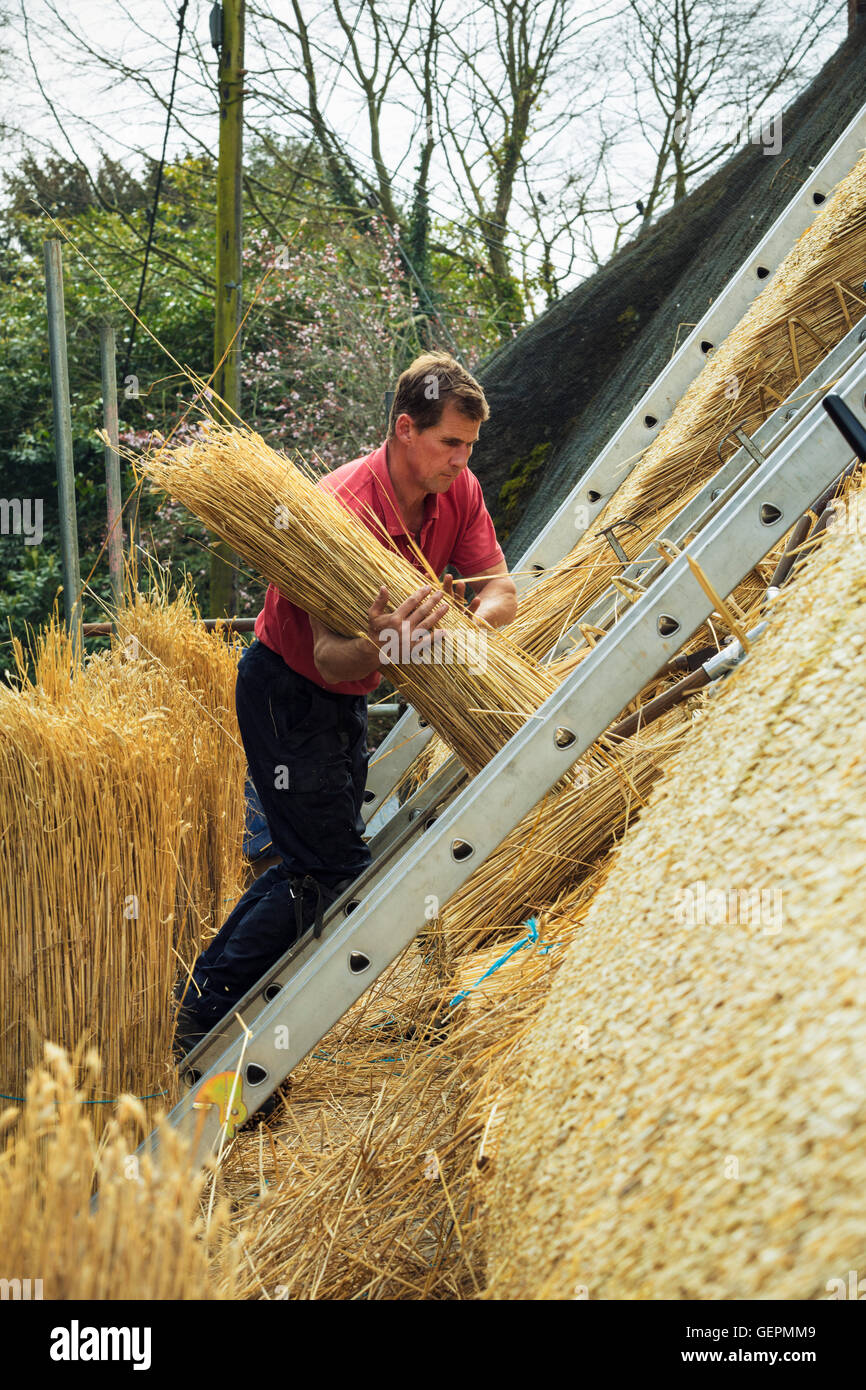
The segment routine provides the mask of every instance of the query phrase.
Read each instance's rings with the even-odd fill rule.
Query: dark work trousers
[[[283,859],[254,881],[195,965],[185,1003],[208,1027],[223,1016],[293,943],[299,935],[291,879],[310,874],[321,885],[325,904],[340,894],[334,890],[359,876],[370,864],[370,852],[362,838],[365,828],[361,813],[368,766],[366,696],[347,695],[325,690],[287,666],[280,656],[256,638],[240,660],[236,688],[237,717],[250,774],[271,832],[274,849]]]

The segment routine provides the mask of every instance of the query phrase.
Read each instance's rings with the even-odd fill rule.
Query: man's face
[[[479,437],[480,422],[472,420],[460,412],[451,402],[446,402],[439,423],[419,432],[408,415],[401,415],[396,423],[397,437],[405,444],[407,463],[416,480],[426,491],[440,493],[447,491],[454,479],[467,467],[473,446]]]

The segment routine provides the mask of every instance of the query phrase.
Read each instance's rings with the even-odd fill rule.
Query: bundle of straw
[[[847,1296],[846,1273],[865,1264],[861,1197],[866,1176],[863,1071],[866,1019],[858,1003],[866,987],[866,848],[861,810],[866,796],[866,757],[852,731],[862,724],[862,655],[866,642],[862,597],[866,576],[866,509],[863,492],[852,494],[844,518],[778,605],[774,625],[714,701],[617,859],[562,967],[550,1000],[520,1056],[522,1080],[502,1142],[492,1193],[489,1295],[496,1298],[597,1298],[821,1298]]]
[[[669,419],[612,498],[570,553],[539,580],[522,600],[518,616],[506,631],[519,647],[541,659],[605,590],[622,566],[600,530],[613,520],[626,518],[641,527],[640,533],[623,529],[616,534],[630,559],[654,539],[719,466],[717,444],[739,423],[751,433],[842,338],[866,309],[862,288],[866,249],[866,159],[863,155],[794,246],[768,284],[724,342],[716,347]]]
[[[172,601],[165,586],[154,586],[148,594],[132,593],[115,615],[117,659],[128,654],[141,665],[163,675],[175,687],[167,704],[191,731],[192,742],[182,770],[186,783],[183,832],[177,867],[178,893],[176,921],[190,924],[185,940],[182,932],[176,948],[186,962],[197,951],[198,943],[217,931],[242,890],[243,868],[241,852],[245,807],[246,758],[237,725],[235,699],[237,665],[244,646],[238,634],[210,633],[197,621],[200,615],[189,584]]]
[[[358,519],[252,431],[212,427],[203,438],[187,445],[163,446],[150,456],[134,460],[142,473],[190,509],[285,596],[333,630],[348,637],[366,636],[369,610],[384,582],[394,609],[419,588],[419,570],[380,540]],[[555,687],[543,669],[497,630],[479,627],[456,600],[440,623],[443,659],[434,650],[428,662],[410,661],[391,667],[393,680],[472,772],[477,771],[506,743]],[[435,586],[439,579],[428,568],[425,578]]]
[[[39,1061],[44,1037],[69,1047],[97,1044],[110,1100],[124,1090],[150,1097],[150,1108],[174,1095],[175,1073],[171,1060],[172,986],[228,912],[241,890],[245,758],[236,732],[213,711],[233,687],[236,656],[219,640],[200,634],[211,646],[210,710],[184,679],[181,667],[198,641],[186,604],[135,603],[129,621],[152,640],[161,626],[164,661],[148,654],[143,637],[134,656],[126,644],[84,662],[74,656],[68,637],[55,622],[36,639],[32,680],[20,645],[21,689],[0,686],[0,768],[5,794],[4,834],[0,839],[0,991],[7,1011],[0,1039],[0,1090],[21,1096],[27,1069]]]

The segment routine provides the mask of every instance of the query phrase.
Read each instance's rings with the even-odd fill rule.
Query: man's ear
[[[409,443],[411,440],[412,427],[413,423],[411,418],[406,412],[402,412],[397,418],[395,422],[395,435],[402,443]]]

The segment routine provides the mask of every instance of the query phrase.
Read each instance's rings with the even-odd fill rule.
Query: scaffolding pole
[[[104,453],[105,457],[109,571],[115,611],[120,608],[123,594],[123,560],[120,469],[118,446],[118,412],[116,374],[116,349],[114,328],[107,320],[100,323],[100,344],[104,426],[107,438]]]

